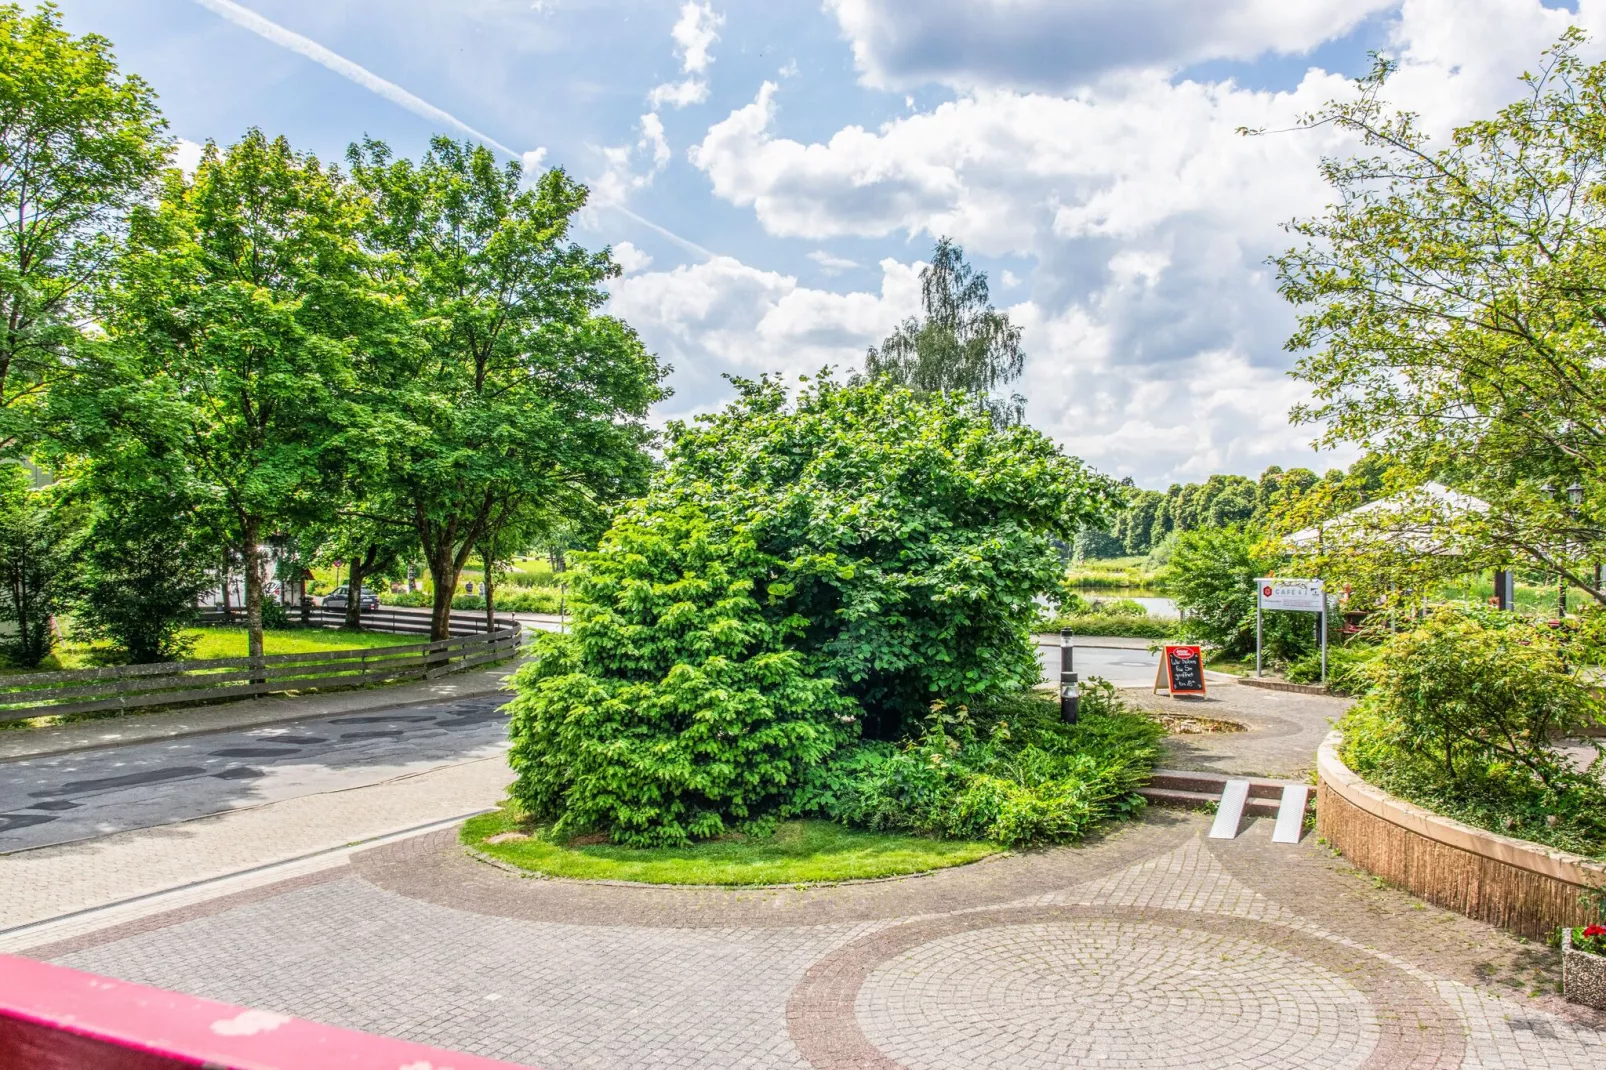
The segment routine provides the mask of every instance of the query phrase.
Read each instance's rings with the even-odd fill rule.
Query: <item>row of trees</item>
[[[1174,533],[1239,526],[1270,530],[1308,499],[1318,498],[1332,506],[1360,504],[1375,498],[1385,484],[1386,466],[1380,458],[1367,455],[1348,469],[1332,468],[1320,477],[1309,468],[1270,466],[1256,479],[1235,475],[1215,474],[1202,483],[1173,484],[1165,491],[1128,488],[1125,507],[1113,516],[1106,529],[1090,529],[1079,534],[1077,545],[1081,557],[1099,558],[1151,553]]]
[[[587,192],[559,169],[528,176],[482,147],[438,137],[422,160],[400,159],[377,140],[351,146],[344,171],[253,129],[232,146],[207,145],[193,175],[174,169],[164,122],[148,85],[117,70],[105,39],[67,35],[50,5],[30,14],[8,5],[0,13],[0,443],[14,461],[31,460],[55,478],[45,490],[8,475],[8,514],[25,527],[62,531],[57,541],[27,540],[29,560],[9,560],[9,611],[25,634],[74,586],[81,616],[140,654],[164,653],[176,614],[235,561],[243,572],[251,656],[261,655],[267,549],[298,563],[320,550],[351,562],[353,584],[398,555],[422,557],[434,582],[433,634],[445,637],[452,594],[472,557],[494,562],[561,526],[599,526],[606,504],[642,489],[648,469],[646,413],[667,374],[624,323],[598,313],[615,268],[608,251],[585,251],[569,235]],[[31,574],[76,575],[75,584],[42,583]]]

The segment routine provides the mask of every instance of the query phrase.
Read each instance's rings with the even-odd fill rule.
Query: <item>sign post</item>
[[[1262,676],[1262,615],[1264,610],[1274,610],[1316,613],[1320,615],[1322,676],[1321,681],[1325,684],[1327,672],[1327,601],[1323,581],[1319,579],[1267,578],[1256,579],[1257,591],[1256,614],[1257,623],[1256,676]]]

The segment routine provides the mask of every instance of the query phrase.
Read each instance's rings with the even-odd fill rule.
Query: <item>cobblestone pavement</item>
[[[920,877],[813,889],[658,888],[526,878],[469,858],[446,831],[357,852],[324,870],[26,948],[25,953],[97,973],[553,1069],[574,1067],[1025,1068],[1442,1068],[1598,1070],[1606,1066],[1606,1016],[1561,1003],[1557,954],[1373,883],[1310,838],[1295,846],[1271,844],[1269,820],[1250,821],[1236,840],[1206,840],[1207,816],[1154,810],[1081,846],[1012,855]],[[321,827],[323,840],[390,810],[418,817],[441,795],[457,806],[496,796],[507,774],[494,760],[344,794],[352,813],[317,819],[312,797],[182,826],[226,867],[240,863],[242,838],[283,836],[286,823]],[[1226,687],[1220,714],[1267,728],[1264,747],[1242,761],[1266,762],[1331,711],[1302,697],[1256,691],[1240,709]],[[0,870],[34,855],[56,868],[29,870],[28,881],[61,891],[126,853],[149,848],[150,830],[97,841],[104,853],[80,857],[58,847],[0,860]],[[0,879],[28,914],[26,882]],[[292,804],[309,808],[268,822],[261,815]],[[262,825],[230,824],[256,814]]]
[[[1145,708],[1239,722],[1249,726],[1248,732],[1176,735],[1167,739],[1167,768],[1199,770],[1301,780],[1315,768],[1316,750],[1351,701],[1343,698],[1275,691],[1210,679],[1207,698],[1182,698],[1153,694],[1151,688],[1126,688],[1122,693],[1130,701]]]

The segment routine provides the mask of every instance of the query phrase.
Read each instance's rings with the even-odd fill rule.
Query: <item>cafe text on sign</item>
[[[1261,578],[1256,580],[1257,588],[1257,606],[1263,610],[1283,610],[1322,613],[1325,607],[1325,592],[1322,579]]]

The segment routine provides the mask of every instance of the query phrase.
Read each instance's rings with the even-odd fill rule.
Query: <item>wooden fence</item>
[[[381,606],[376,610],[364,610],[361,614],[361,627],[365,630],[402,634],[428,635],[431,631],[431,618],[428,610]],[[313,606],[310,601],[299,607],[286,607],[292,627],[341,628],[345,623],[345,610]],[[449,625],[451,637],[483,634],[486,630],[485,613],[481,611],[455,611],[450,614]],[[197,621],[203,625],[244,624],[245,618],[244,609],[235,606],[226,618],[219,606],[204,606],[197,609]],[[495,622],[499,628],[513,626],[513,618],[500,614]]]
[[[442,676],[515,656],[521,647],[522,629],[516,622],[499,620],[497,629],[485,633],[483,615],[479,616],[479,630],[439,641],[374,648],[176,662],[0,676],[0,722],[47,716],[80,714],[250,697],[289,691],[335,689]],[[365,626],[372,615],[364,614]]]

